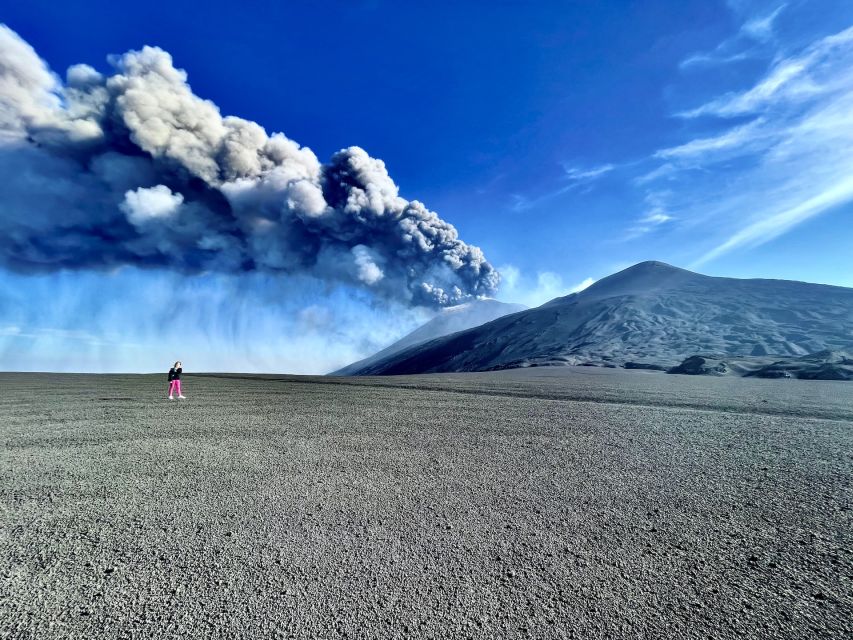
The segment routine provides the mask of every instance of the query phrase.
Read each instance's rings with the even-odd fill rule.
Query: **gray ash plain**
[[[853,635],[853,387],[843,382],[672,376],[657,372],[561,367],[474,374],[357,378],[227,375],[185,376],[186,401],[166,402],[163,376],[0,374],[2,509],[0,513],[0,638],[661,638],[841,638]]]

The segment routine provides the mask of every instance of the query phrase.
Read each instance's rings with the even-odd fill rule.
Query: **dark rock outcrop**
[[[725,362],[720,360],[704,356],[696,355],[687,358],[679,365],[668,370],[669,374],[700,375],[710,375],[717,376],[726,375],[729,370]]]

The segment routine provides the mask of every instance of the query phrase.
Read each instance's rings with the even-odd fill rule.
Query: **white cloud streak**
[[[575,167],[564,165],[565,176],[569,179],[575,181],[584,181],[596,178],[609,172],[615,168],[615,165],[611,164],[606,164],[590,169],[582,169]]]
[[[569,182],[561,187],[534,198],[519,194],[514,194],[511,209],[516,212],[526,211],[534,208],[559,196],[581,187],[588,185],[616,168],[614,164],[607,164],[591,168],[579,168],[563,164],[564,178]]]
[[[736,34],[720,43],[713,51],[695,53],[683,60],[680,64],[681,70],[688,70],[692,68],[730,64],[755,57],[766,49],[765,45],[774,39],[774,25],[777,18],[788,5],[782,4],[769,14],[753,17],[744,22]]]
[[[741,28],[740,33],[748,35],[758,40],[762,41],[770,39],[773,34],[773,27],[776,20],[780,13],[786,8],[787,4],[782,4],[774,10],[768,15],[755,17],[745,22]]]
[[[752,141],[761,136],[762,126],[765,122],[761,117],[749,123],[731,129],[717,136],[695,139],[682,145],[657,151],[653,157],[665,159],[674,158],[685,158],[698,157],[732,148],[741,148],[747,143]]]
[[[853,39],[853,26],[840,32],[824,38],[810,46],[803,54],[779,60],[764,78],[747,91],[731,93],[680,115],[686,119],[709,115],[720,117],[731,117],[755,113],[778,102],[790,103],[805,101],[812,97],[845,88],[850,74],[836,75],[839,70],[835,63],[835,57],[847,55]]]
[[[699,266],[742,246],[753,246],[765,243],[785,233],[797,225],[829,209],[853,200],[853,177],[850,177],[821,192],[789,209],[778,212],[756,221],[732,235],[728,240],[708,252],[695,262],[693,266]]]
[[[711,244],[692,265],[696,267],[719,258],[732,251],[760,246],[791,231],[802,223],[853,201],[853,178],[849,177],[853,160],[853,27],[822,37],[798,52],[778,57],[766,73],[746,89],[716,97],[695,109],[678,115],[706,130],[712,125],[718,128],[713,135],[699,135],[679,145],[659,150],[652,158],[660,163],[633,182],[645,190],[650,212],[629,230],[630,239],[676,217],[680,230],[693,233],[693,241]],[[748,27],[754,31],[770,29],[770,16]],[[742,121],[729,124],[736,117]]]

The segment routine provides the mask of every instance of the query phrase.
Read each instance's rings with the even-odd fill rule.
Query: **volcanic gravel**
[[[350,379],[236,375],[184,376],[185,401],[166,401],[164,376],[0,374],[0,638],[844,638],[853,635],[853,388],[849,383],[679,377],[656,373],[567,368],[485,374]]]

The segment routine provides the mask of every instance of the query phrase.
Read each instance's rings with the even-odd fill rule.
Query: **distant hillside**
[[[540,307],[498,319],[484,325],[412,347],[348,371],[356,375],[467,371],[477,371],[528,366],[579,364],[618,365],[629,363],[655,363],[667,368],[694,354],[797,357],[822,351],[849,351],[853,343],[853,289],[781,280],[716,278],[705,276],[658,262],[644,262],[596,282],[584,291],[554,300]]]
[[[358,371],[403,350],[428,341],[477,326],[501,317],[527,309],[525,305],[500,302],[492,299],[482,299],[444,309],[429,321],[412,332],[391,345],[371,356],[334,372],[329,375],[356,375]]]

